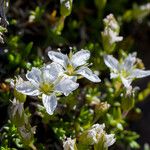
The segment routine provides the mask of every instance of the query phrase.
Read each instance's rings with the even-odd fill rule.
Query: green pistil
[[[122,70],[121,73],[122,76],[124,77],[128,77],[129,75],[129,74],[126,70]]]
[[[41,92],[45,93],[46,94],[50,94],[53,90],[54,86],[52,84],[48,83],[42,83],[40,86]]]
[[[67,71],[68,75],[73,75],[74,73],[74,67],[73,66],[69,64],[67,67]]]

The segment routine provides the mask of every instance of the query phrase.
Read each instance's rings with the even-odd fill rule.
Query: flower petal
[[[63,142],[63,146],[64,150],[76,150],[75,146],[76,147],[75,145],[76,141],[75,139],[67,138],[67,140]]]
[[[128,89],[131,89],[131,84],[132,80],[124,78],[125,77],[121,77],[122,82],[124,86]]]
[[[138,69],[134,69],[131,73],[131,77],[134,78],[142,78],[148,76],[150,76],[150,70],[145,71],[147,70]]]
[[[33,67],[31,71],[30,71],[26,74],[26,78],[31,82],[37,86],[38,86],[41,81],[41,70],[37,68]]]
[[[117,33],[112,30],[108,28],[109,29],[104,30],[104,34],[108,36],[109,38],[110,44],[112,44],[116,42],[119,42],[123,40],[123,37],[122,36],[118,36],[118,33]]]
[[[52,115],[53,113],[56,108],[57,104],[57,100],[55,95],[53,94],[49,96],[49,95],[42,94],[42,101],[44,106],[46,110],[49,115]]]
[[[128,70],[132,69],[133,66],[136,60],[136,53],[131,53],[133,54],[129,54],[128,56],[124,61],[123,67],[124,66],[126,70]]]
[[[50,64],[42,68],[42,71],[43,75],[42,75],[44,82],[50,82],[50,83],[54,81],[58,78],[59,75],[63,74],[64,71],[61,65],[57,64],[53,62],[53,63]]]
[[[24,81],[24,82],[18,85],[16,85],[16,90],[26,95],[35,96],[40,95],[40,92],[37,87],[36,88],[33,84],[32,85],[30,81]]]
[[[77,76],[68,76],[69,79],[75,82],[77,82]]]
[[[95,74],[87,67],[81,67],[78,71],[77,69],[77,74],[79,74],[83,76],[89,80],[93,82],[100,82],[101,81],[99,77]]]
[[[60,64],[61,65],[62,65],[65,69],[68,63],[68,56],[61,53],[62,52],[49,51],[48,54],[49,58],[53,61]]]
[[[68,96],[72,91],[76,90],[79,86],[79,84],[73,81],[75,80],[68,77],[64,76],[60,81],[55,87],[55,90],[62,93],[66,96]]]
[[[89,60],[90,56],[90,51],[86,50],[81,50],[79,51],[72,56],[71,61],[72,64],[75,68],[82,65],[86,64],[87,60]]]
[[[117,59],[116,59],[111,55],[105,55],[104,57],[104,61],[107,66],[114,71],[118,71],[119,69],[119,63]]]
[[[110,73],[110,78],[112,79],[113,78],[117,78],[119,75],[115,73]]]
[[[116,142],[115,135],[113,134],[108,134],[106,135],[105,136],[106,140],[105,147],[108,147],[112,145]]]

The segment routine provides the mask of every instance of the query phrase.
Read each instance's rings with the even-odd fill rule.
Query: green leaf
[[[31,50],[33,46],[33,42],[32,42],[28,43],[29,44],[25,47],[24,54],[26,56],[28,56],[31,51]]]

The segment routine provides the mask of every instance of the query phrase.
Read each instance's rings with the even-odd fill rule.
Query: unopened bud
[[[63,146],[64,150],[77,150],[76,144],[76,140],[75,139],[67,138],[67,140],[63,142]]]
[[[60,12],[62,16],[69,16],[72,10],[72,1],[74,0],[60,0],[61,7],[60,8]]]

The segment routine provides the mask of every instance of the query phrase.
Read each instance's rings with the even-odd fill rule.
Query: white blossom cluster
[[[52,115],[57,105],[57,93],[64,94],[65,96],[69,96],[68,95],[79,87],[79,83],[76,83],[77,77],[77,75],[80,75],[94,82],[100,82],[100,81],[99,77],[92,72],[87,66],[87,61],[90,57],[90,52],[87,50],[81,50],[76,53],[72,55],[68,56],[61,53],[62,52],[57,52],[51,51],[47,54],[53,62],[50,64],[46,65],[41,68],[37,68],[33,67],[31,71],[29,71],[26,75],[27,81],[23,81],[20,83],[16,84],[16,89],[17,91],[26,95],[33,96],[41,96],[43,104],[48,114]]]
[[[37,96],[42,98],[42,102],[48,114],[51,115],[53,114],[56,108],[58,103],[57,96],[62,94],[67,96],[79,87],[79,83],[77,83],[77,79],[84,77],[89,80],[95,83],[101,82],[101,80],[89,67],[88,61],[90,58],[90,51],[82,49],[76,53],[72,53],[72,51],[67,55],[57,51],[48,51],[48,57],[52,62],[40,68],[33,67],[30,71],[27,72],[26,77],[27,80],[25,82],[20,76],[12,86],[20,93],[31,96]],[[131,84],[134,79],[138,78],[142,78],[150,75],[150,70],[146,71],[145,70],[136,68],[136,52],[128,55],[125,59],[119,62],[118,60],[111,55],[104,55],[104,61],[107,67],[109,67],[111,72],[110,75],[110,79],[115,78],[119,79],[127,90],[128,91],[132,90]],[[110,146],[114,144],[116,140],[113,134],[107,134],[105,130],[105,124],[94,124],[91,128],[81,134],[81,141],[89,142],[88,145],[95,145],[99,143],[106,149]],[[103,20],[105,25],[104,31],[102,32],[102,36],[104,44],[109,48],[116,42],[122,41],[124,37],[119,36],[119,32],[120,28],[116,20],[112,14],[110,14]],[[63,146],[64,150],[77,150],[76,143],[76,139],[67,138],[67,140],[63,142]],[[13,117],[17,111],[21,115],[23,108],[23,103],[19,103],[15,98],[12,104],[15,104]],[[61,0],[60,3],[65,3],[65,7],[70,10],[72,1]],[[25,130],[24,126],[20,128],[22,135],[25,136],[23,131]],[[0,33],[0,42],[3,42],[1,31]],[[141,9],[146,9],[143,7],[149,8],[149,5],[141,7]]]
[[[118,78],[120,79],[127,90],[128,91],[132,90],[132,88],[131,84],[134,79],[138,78],[142,78],[150,75],[150,70],[146,71],[146,70],[136,68],[136,65],[135,64],[137,59],[136,58],[136,53],[131,53],[133,54],[129,54],[124,60],[120,62],[111,55],[106,55],[104,56],[104,60],[105,64],[109,67],[111,71],[110,76],[110,78]]]

